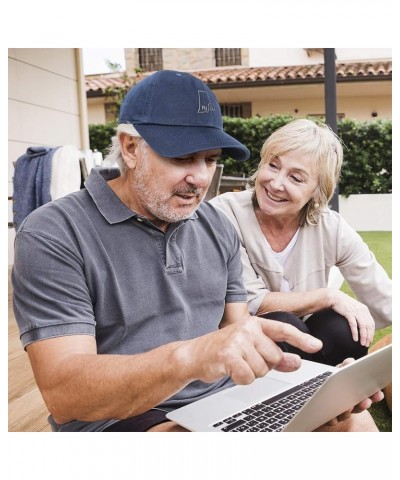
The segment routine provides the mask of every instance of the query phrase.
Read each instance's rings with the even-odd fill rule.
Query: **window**
[[[325,122],[325,114],[321,113],[320,114],[316,113],[312,113],[314,114],[308,114],[307,116],[310,120],[319,121]],[[345,118],[345,113],[337,113],[337,119],[338,121],[346,119]]]
[[[226,49],[222,48],[215,48],[215,54],[216,66],[224,66],[237,65],[241,65],[241,49],[239,48]]]
[[[245,103],[220,104],[221,110],[221,114],[224,116],[230,117],[251,118],[251,102],[243,102]]]
[[[160,70],[163,68],[162,55],[162,48],[155,49],[151,49],[139,48],[139,65],[142,70],[147,72]]]

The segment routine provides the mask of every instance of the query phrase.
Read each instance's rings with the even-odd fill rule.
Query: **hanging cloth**
[[[32,211],[51,200],[50,189],[52,156],[59,147],[50,148],[39,146],[34,146],[28,148],[25,154],[18,158],[15,164],[13,183],[13,221],[17,232],[21,223]]]

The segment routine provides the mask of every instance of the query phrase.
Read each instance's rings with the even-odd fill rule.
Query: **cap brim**
[[[248,159],[250,155],[250,151],[242,144],[222,130],[214,127],[194,126],[168,126],[162,125],[134,124],[135,128],[138,132],[155,152],[162,156],[169,158],[177,157],[201,151],[220,148],[226,154],[238,161],[243,161]]]

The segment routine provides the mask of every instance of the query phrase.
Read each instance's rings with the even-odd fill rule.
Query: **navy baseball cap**
[[[162,156],[170,158],[177,157],[201,151],[220,148],[223,152],[235,159],[241,161],[248,159],[250,154],[249,150],[234,138],[224,132],[221,112],[217,99],[211,90],[201,81],[189,73],[167,70],[163,70],[154,73],[142,80],[129,91],[124,100],[120,110],[119,124],[132,124],[138,132],[156,153]]]

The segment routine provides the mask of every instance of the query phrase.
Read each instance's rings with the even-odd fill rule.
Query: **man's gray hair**
[[[119,138],[122,133],[141,139],[140,135],[134,127],[130,124],[118,124],[116,131],[116,135],[112,137],[110,146],[109,146],[107,155],[105,156],[104,163],[105,166],[113,166],[118,165],[122,175],[126,172],[127,168],[126,164],[121,154],[121,151]],[[143,139],[142,138],[142,142],[145,143]]]

